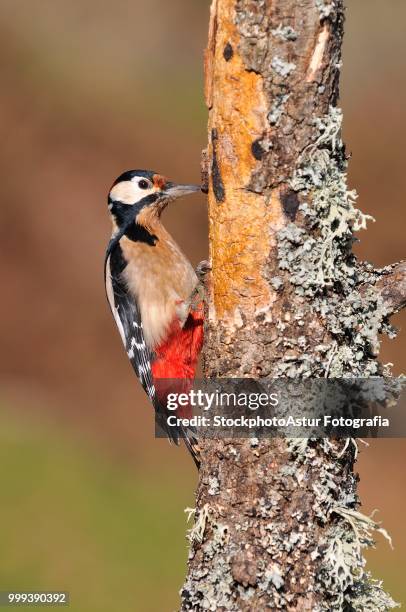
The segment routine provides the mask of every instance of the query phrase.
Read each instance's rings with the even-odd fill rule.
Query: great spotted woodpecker
[[[182,428],[169,428],[166,423],[165,392],[157,390],[157,379],[175,379],[188,385],[195,375],[196,364],[203,340],[203,306],[198,277],[191,264],[160,221],[161,214],[170,201],[182,196],[200,191],[200,186],[175,184],[153,171],[133,170],[124,173],[117,178],[108,194],[108,206],[112,217],[113,233],[105,256],[105,278],[106,292],[110,307],[132,366],[155,409],[158,421],[171,439],[178,445],[179,436],[183,438],[197,466],[199,462],[197,441],[192,431]],[[205,272],[203,261],[198,270]]]

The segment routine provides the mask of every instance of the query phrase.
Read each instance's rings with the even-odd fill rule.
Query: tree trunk
[[[343,20],[343,0],[213,0],[206,58],[206,98],[209,111],[209,143],[205,158],[209,189],[210,253],[212,262],[203,367],[207,377],[365,377],[383,372],[376,358],[379,349],[378,334],[389,330],[388,317],[405,303],[405,265],[378,270],[357,261],[351,251],[353,232],[364,227],[367,218],[354,207],[355,194],[347,189],[345,152],[341,139],[341,113],[337,106]],[[357,450],[356,441],[260,439],[202,440],[200,478],[197,492],[195,524],[190,534],[191,544],[188,575],[182,591],[182,610],[387,610],[394,604],[391,599],[365,571],[362,547],[370,543],[375,523],[357,512],[357,476],[352,472]]]

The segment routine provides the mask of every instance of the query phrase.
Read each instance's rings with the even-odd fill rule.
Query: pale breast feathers
[[[124,237],[120,242],[124,257],[128,263],[122,274],[129,291],[137,302],[140,311],[145,341],[149,348],[153,349],[163,342],[171,325],[176,318],[182,327],[189,314],[191,296],[198,282],[197,277],[191,265],[171,237],[165,232],[159,238],[154,246],[141,242],[133,242]]]

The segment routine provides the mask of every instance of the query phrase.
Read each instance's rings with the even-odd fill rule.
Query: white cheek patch
[[[153,188],[145,189],[141,189],[138,185],[139,180],[142,180],[138,177],[130,181],[123,181],[119,183],[112,188],[110,192],[110,197],[113,201],[117,201],[121,202],[125,204],[131,205],[153,192],[154,190]]]

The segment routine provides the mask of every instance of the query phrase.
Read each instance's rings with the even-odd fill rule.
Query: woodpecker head
[[[115,226],[124,233],[129,226],[135,222],[141,226],[148,225],[154,219],[159,219],[162,212],[169,202],[184,195],[200,191],[200,187],[196,185],[190,185],[176,184],[169,181],[163,176],[152,171],[140,170],[131,170],[124,173],[117,178],[110,190],[108,198],[108,204]]]

